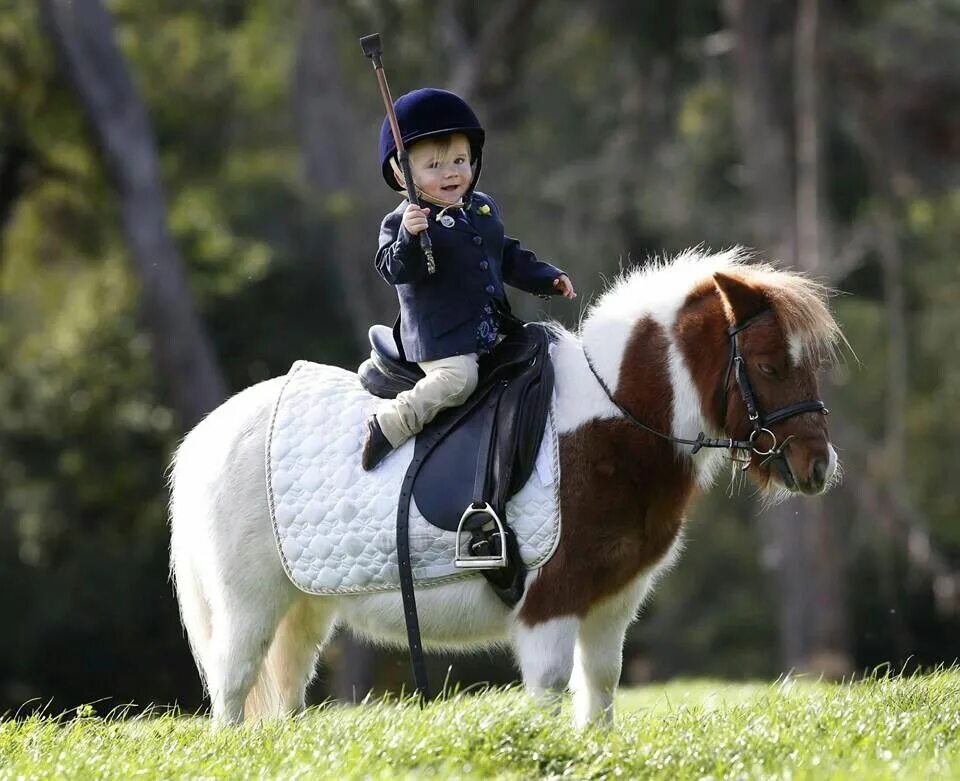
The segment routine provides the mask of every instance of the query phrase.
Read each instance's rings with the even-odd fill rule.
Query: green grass
[[[616,727],[573,732],[567,710],[555,716],[543,711],[517,689],[449,699],[420,710],[411,703],[384,702],[356,707],[314,708],[296,720],[212,732],[208,720],[167,714],[126,719],[103,719],[81,714],[0,721],[0,778],[128,779],[137,778],[511,778],[553,777],[594,778],[855,778],[859,779],[960,778],[960,669],[919,676],[869,680],[844,686],[793,680],[771,685],[685,680],[621,693]]]

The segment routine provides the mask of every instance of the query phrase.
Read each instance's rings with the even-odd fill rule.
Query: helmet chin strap
[[[443,208],[435,215],[435,220],[439,222],[444,213],[449,209],[458,208],[464,208],[465,203],[462,199],[453,203],[441,200],[430,195],[425,192],[414,182],[418,199]],[[395,157],[390,158],[391,167],[397,181],[401,187],[406,187],[405,179]]]

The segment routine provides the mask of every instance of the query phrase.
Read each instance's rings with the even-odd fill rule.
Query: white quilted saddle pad
[[[271,519],[284,568],[296,587],[310,594],[341,594],[400,589],[396,548],[396,512],[400,486],[415,449],[410,440],[368,473],[361,468],[360,457],[368,417],[382,401],[364,391],[356,374],[335,367],[300,361],[293,364],[275,404],[267,440],[267,482]],[[540,568],[555,551],[560,532],[558,447],[552,411],[531,479],[507,504],[507,520],[518,537],[522,559],[529,569]],[[411,500],[410,513],[410,546],[414,580],[423,585],[479,574],[453,567],[455,534],[430,525]]]

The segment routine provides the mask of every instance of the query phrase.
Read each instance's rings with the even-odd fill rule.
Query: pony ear
[[[763,293],[739,279],[720,272],[714,272],[713,280],[724,303],[727,314],[731,324],[741,322],[769,307],[769,303]]]

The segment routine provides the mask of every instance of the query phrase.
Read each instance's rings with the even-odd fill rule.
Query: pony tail
[[[171,495],[169,517],[171,529],[170,562],[169,574],[179,606],[181,622],[186,632],[190,649],[199,673],[204,690],[208,691],[208,658],[212,629],[212,613],[191,555],[192,541],[190,537],[191,529],[188,509],[189,505],[189,475],[179,474],[187,470],[180,462],[184,461],[185,440],[176,451],[168,471]]]

